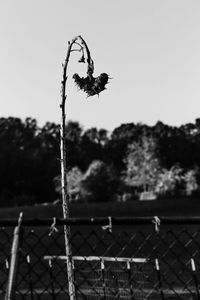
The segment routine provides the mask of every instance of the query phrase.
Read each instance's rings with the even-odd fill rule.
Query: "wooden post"
[[[18,219],[18,224],[15,228],[13,235],[13,239],[11,251],[11,255],[9,267],[9,271],[7,287],[6,291],[5,300],[14,300],[15,298],[16,283],[17,279],[18,261],[19,250],[21,239],[21,225],[23,213],[21,212]]]

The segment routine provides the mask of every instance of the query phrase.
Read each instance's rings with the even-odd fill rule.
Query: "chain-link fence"
[[[49,299],[56,300],[68,299],[67,269],[65,251],[63,228],[63,223],[71,226],[71,240],[74,268],[74,282],[77,299],[132,299],[136,300],[143,299],[200,299],[199,293],[200,267],[200,218],[148,218],[110,218],[88,219],[71,219],[67,221],[59,219],[49,220],[22,220],[22,236],[20,245],[15,295],[15,299]],[[10,265],[10,256],[13,238],[14,227],[17,223],[16,221],[0,221],[0,299],[4,299],[7,285]]]

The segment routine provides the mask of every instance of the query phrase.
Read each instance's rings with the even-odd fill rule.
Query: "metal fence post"
[[[158,284],[160,295],[162,300],[165,300],[164,294],[163,292],[162,283],[160,269],[159,262],[157,258],[155,260],[155,266],[157,274],[158,280]]]
[[[105,264],[103,259],[102,258],[100,262],[101,264],[101,276],[103,291],[103,297],[101,297],[105,300],[106,298],[106,289],[105,274]]]
[[[52,295],[52,299],[55,300],[56,300],[55,291],[54,285],[53,270],[52,261],[50,258],[49,263],[49,267],[50,281]]]
[[[199,286],[198,283],[196,268],[195,262],[193,258],[191,258],[191,265],[193,277],[195,285],[197,297],[197,300],[200,300]]]
[[[31,270],[32,272],[31,268],[31,264],[30,255],[27,255],[26,259],[28,270],[28,279],[29,283],[30,295],[30,299],[32,300],[34,299],[33,292],[33,288],[32,275]]]
[[[130,261],[128,259],[127,261],[127,265],[128,275],[128,279],[130,288],[130,292],[131,300],[134,300],[134,293],[132,280],[131,269]]]

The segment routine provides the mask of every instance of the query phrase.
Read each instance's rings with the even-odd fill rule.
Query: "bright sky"
[[[200,0],[83,0],[0,0],[0,117],[14,116],[22,118],[31,117],[36,118],[41,125],[48,121],[59,123],[61,119],[59,105],[61,100],[60,93],[60,84],[62,77],[62,63],[65,58],[68,42],[77,35],[81,34],[89,46],[92,57],[95,62],[95,75],[104,72],[108,73],[112,78],[107,90],[101,93],[99,97],[92,97],[87,99],[83,91],[78,91],[71,79],[73,73],[83,72],[83,66],[76,62],[79,58],[76,52],[72,52],[67,92],[67,118],[81,123],[85,128],[96,127],[102,127],[111,130],[123,123],[134,122],[141,122],[152,125],[159,120],[170,125],[179,125],[193,121],[200,116]]]

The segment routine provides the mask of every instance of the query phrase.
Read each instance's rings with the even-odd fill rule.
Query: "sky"
[[[59,107],[61,99],[62,64],[65,58],[68,46],[68,42],[78,35],[82,35],[88,45],[95,64],[95,77],[106,71],[111,78],[107,89],[98,96],[87,98],[83,92],[78,90],[71,78],[74,73],[84,74],[86,66],[78,63],[80,54],[76,52],[71,53],[66,91],[67,95],[66,111],[68,120],[78,121],[85,129],[93,127],[104,128],[110,131],[124,123],[137,122],[153,125],[159,120],[170,125],[177,126],[191,122],[200,117],[200,0],[83,0],[0,0],[0,117],[6,117],[10,116],[23,118],[31,117],[36,119],[41,127],[47,122],[59,123],[61,119],[61,112]]]

